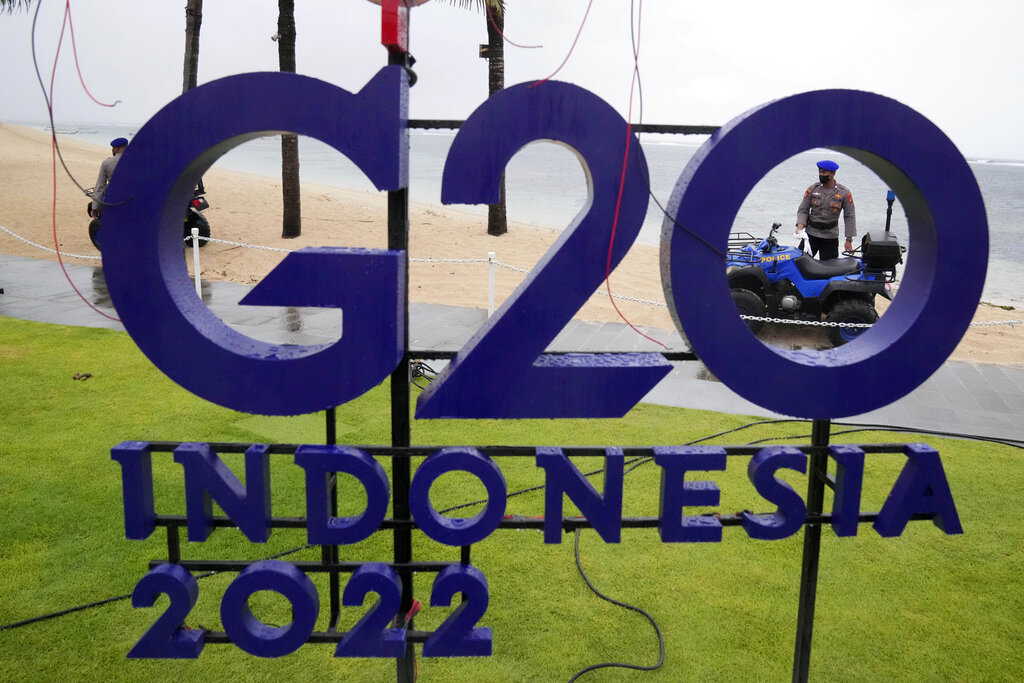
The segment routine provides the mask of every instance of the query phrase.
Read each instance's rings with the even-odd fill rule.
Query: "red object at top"
[[[381,41],[390,53],[406,53],[408,49],[408,8],[402,0],[382,0],[381,4],[382,10],[382,28]]]
[[[381,43],[393,54],[397,53],[403,54],[408,52],[408,16],[409,8],[422,4],[428,0],[369,0],[382,6],[382,26]]]

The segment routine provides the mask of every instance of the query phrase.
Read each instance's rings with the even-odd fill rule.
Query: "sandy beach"
[[[386,195],[304,184],[302,195],[302,237],[287,240],[280,238],[281,195],[279,182],[263,177],[215,168],[203,178],[211,208],[204,213],[212,225],[213,238],[285,250],[314,246],[386,247]],[[529,271],[558,237],[558,231],[511,223],[508,234],[497,238],[486,235],[486,218],[448,207],[414,204],[410,205],[410,298],[414,301],[487,308],[488,266],[484,263],[419,262],[414,259],[486,259],[488,252],[495,252],[500,263]],[[53,170],[49,134],[25,127],[0,123],[0,226],[34,243],[53,248]],[[213,243],[201,250],[201,277],[250,284],[257,282],[285,256],[284,252]],[[1024,364],[1024,326],[972,326],[954,353],[952,359],[1009,364]],[[84,196],[58,165],[56,214],[57,240],[62,254],[98,255],[88,239]],[[656,246],[634,245],[621,265],[612,273],[611,286],[614,295],[664,303]],[[91,189],[100,163],[110,151],[63,135],[60,139],[64,162],[81,185]],[[674,327],[667,308],[618,298],[618,308],[631,323],[669,330]],[[622,322],[606,295],[595,294],[575,317],[586,320]],[[0,253],[54,260],[56,256],[0,231]],[[495,279],[496,306],[500,304],[526,276],[512,268],[498,267]],[[812,348],[824,337],[777,327],[765,340],[782,345],[797,343]],[[975,322],[1024,319],[1024,312],[983,304],[976,310]],[[67,256],[69,263],[89,264],[94,262]]]

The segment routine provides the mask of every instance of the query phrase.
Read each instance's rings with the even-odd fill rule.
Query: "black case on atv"
[[[863,237],[861,248],[865,267],[870,270],[893,270],[897,264],[902,264],[902,250],[896,238],[888,233],[869,233]]]

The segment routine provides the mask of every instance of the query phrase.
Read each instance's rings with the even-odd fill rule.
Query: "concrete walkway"
[[[917,390],[888,407],[835,423],[867,423],[1024,441],[1024,367],[949,361]],[[57,324],[123,329],[121,325],[94,312],[72,290],[56,262],[0,254],[0,315]],[[306,308],[239,307],[237,303],[250,287],[230,282],[203,282],[202,298],[213,312],[235,329],[265,342],[291,344],[315,344],[337,339],[341,312]],[[643,399],[649,403],[763,417],[782,417],[746,401],[713,378],[699,361],[675,362],[673,371]],[[457,351],[486,320],[486,310],[432,304],[410,303],[410,348],[417,350]],[[656,351],[660,348],[620,323],[590,323],[573,319],[553,342],[550,351]],[[67,264],[68,275],[85,298],[101,310],[115,317],[100,267]],[[677,350],[686,350],[677,332],[640,327],[642,331]],[[442,362],[430,362],[438,370]]]

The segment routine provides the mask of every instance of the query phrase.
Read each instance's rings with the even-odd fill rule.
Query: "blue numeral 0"
[[[590,179],[588,207],[567,229],[497,313],[472,338],[418,400],[416,418],[553,418],[622,416],[667,374],[671,366],[658,354],[540,356],[545,349],[605,278],[614,216],[618,209],[618,221],[611,258],[612,269],[620,262],[638,235],[648,204],[646,163],[638,143],[619,114],[596,95],[571,84],[549,81],[535,87],[523,83],[493,95],[469,117],[454,140],[446,162],[442,184],[442,202],[474,204],[498,202],[499,179],[512,156],[530,141],[547,140],[562,143],[576,152]],[[616,210],[628,136],[631,141],[621,203]]]
[[[295,651],[305,643],[313,630],[319,612],[319,596],[311,580],[293,565],[285,562],[268,560],[259,562],[249,566],[236,577],[224,592],[221,603],[221,618],[225,632],[236,646],[250,654],[270,658],[283,656]],[[275,627],[265,624],[253,615],[248,605],[249,597],[258,591],[270,591],[279,593],[288,600],[292,608],[292,622],[285,626]]]
[[[700,148],[682,173],[671,198],[662,234],[662,277],[668,304],[678,327],[710,371],[735,392],[758,405],[786,415],[822,419],[859,415],[889,404],[918,387],[945,361],[969,326],[983,289],[988,251],[988,233],[984,203],[972,171],[952,142],[924,116],[892,99],[861,91],[827,90],[800,94],[763,105],[731,121]],[[724,253],[732,224],[747,193],[772,167],[801,152],[822,146],[838,150],[863,163],[894,189],[906,211],[913,251],[894,302],[881,320],[850,344],[823,352],[791,351],[768,347],[751,335],[737,314],[727,283],[723,257],[696,238],[704,240]]]
[[[105,209],[103,265],[111,298],[127,331],[146,356],[173,380],[195,394],[223,406],[252,413],[288,415],[324,410],[355,398],[387,378],[404,353],[405,252],[327,248],[301,250],[291,254],[241,303],[256,305],[343,307],[345,331],[336,344],[313,346],[283,346],[259,342],[231,329],[213,314],[196,295],[182,256],[182,214],[201,175],[223,154],[242,143],[273,132],[288,131],[322,140],[352,160],[381,191],[407,186],[407,76],[400,67],[386,67],[357,95],[312,78],[283,73],[240,74],[202,85],[175,99],[147,122],[128,147],[113,176],[107,198],[113,205]]]

